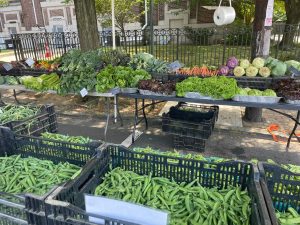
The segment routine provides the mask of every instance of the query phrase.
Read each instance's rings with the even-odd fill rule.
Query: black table
[[[229,100],[213,100],[203,99],[189,98],[185,98],[166,96],[147,95],[135,94],[131,94],[121,93],[117,95],[120,96],[135,99],[135,112],[134,127],[132,137],[132,143],[135,139],[136,128],[138,124],[144,120],[145,121],[146,129],[148,129],[148,123],[145,111],[145,108],[149,107],[162,102],[170,101],[192,103],[196,103],[216,105],[226,105],[233,106],[246,107],[265,108],[285,116],[295,122],[295,124],[291,133],[289,136],[286,148],[286,151],[288,151],[292,137],[294,134],[300,143],[300,138],[295,133],[297,128],[300,123],[300,104],[274,103],[276,104],[266,103],[262,103],[256,102],[258,103],[248,102],[240,102]],[[297,111],[296,118],[290,115],[280,111],[278,111],[279,109],[286,110],[290,110]],[[138,109],[138,101],[142,99],[142,107]],[[143,117],[139,121],[139,112],[142,111]],[[152,102],[148,104],[145,104],[145,100],[152,100]]]

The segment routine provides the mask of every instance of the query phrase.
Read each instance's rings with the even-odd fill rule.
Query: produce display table
[[[91,92],[87,94],[87,96],[100,97],[104,97],[106,102],[106,121],[104,133],[104,140],[106,140],[108,127],[110,118],[111,111],[110,108],[111,104],[111,100],[113,97],[114,113],[114,121],[116,124],[118,117],[120,120],[121,126],[123,126],[123,122],[118,106],[118,99],[116,94],[110,93],[105,93]],[[3,90],[9,90],[13,89],[14,93],[14,97],[17,102],[19,103],[17,99],[17,92],[15,91],[19,91],[24,92],[22,91],[37,92],[34,90],[28,89],[23,85],[0,85],[0,91]],[[58,94],[56,93],[58,92],[50,90],[48,91],[44,91],[44,93]],[[1,98],[1,91],[0,94],[0,101],[2,101]]]
[[[265,108],[285,116],[295,122],[294,126],[290,135],[289,136],[286,148],[286,151],[288,151],[292,137],[294,134],[300,143],[300,138],[295,133],[297,128],[300,123],[300,104],[272,103],[262,103],[244,102],[240,102],[228,100],[210,100],[206,99],[186,98],[174,97],[164,96],[148,95],[134,94],[130,94],[120,93],[119,96],[135,99],[135,111],[134,128],[132,136],[132,142],[136,141],[135,140],[135,134],[137,125],[145,119],[146,129],[148,128],[148,123],[145,111],[145,108],[161,102],[172,101],[177,102],[196,103],[218,105],[226,105],[233,106],[246,107]],[[290,115],[277,110],[279,109],[288,110],[292,110],[297,111],[296,118]],[[142,106],[140,109],[138,106],[138,101],[142,99]],[[142,111],[143,117],[139,121],[139,112]],[[153,103],[145,104],[145,100],[152,100]]]

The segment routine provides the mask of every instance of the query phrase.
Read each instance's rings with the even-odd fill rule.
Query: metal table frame
[[[114,123],[117,123],[118,118],[120,121],[121,126],[123,126],[123,120],[119,111],[118,103],[118,99],[116,94],[108,93],[103,93],[91,92],[86,96],[103,97],[105,98],[106,110],[106,122],[104,132],[104,141],[106,141],[107,137],[107,132],[110,118],[111,110],[111,100],[113,97],[114,115]],[[33,92],[37,92],[36,91],[24,88],[26,87],[22,85],[0,85],[0,90],[9,90],[13,89],[13,96],[15,100],[19,105],[20,103],[17,98],[17,95],[25,91]],[[58,94],[57,93],[56,91],[46,91],[44,93]],[[1,91],[0,94],[0,103],[4,103],[2,100]],[[19,93],[16,92],[19,91]]]
[[[130,98],[135,98],[135,106],[134,125],[132,137],[132,144],[135,140],[135,136],[137,125],[144,120],[145,122],[146,129],[148,129],[148,121],[146,115],[145,109],[150,106],[163,102],[170,101],[181,102],[194,103],[198,103],[216,105],[226,105],[244,107],[266,108],[267,109],[280,114],[287,117],[295,122],[295,124],[291,133],[289,136],[288,141],[286,147],[286,151],[288,151],[292,137],[295,135],[298,141],[300,142],[300,138],[295,133],[298,126],[300,126],[300,105],[296,105],[283,103],[270,104],[272,103],[261,103],[243,102],[239,102],[227,100],[214,100],[200,99],[186,98],[163,96],[146,95],[136,94],[128,94],[122,93],[118,95],[120,96]],[[295,118],[290,115],[280,111],[277,109],[292,110],[298,111]],[[142,107],[138,109],[138,100],[142,100]],[[139,120],[139,112],[142,111],[143,117]],[[145,104],[145,100],[152,100],[152,102],[148,104]]]

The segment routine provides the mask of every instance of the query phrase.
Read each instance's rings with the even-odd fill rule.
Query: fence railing
[[[181,29],[155,29],[153,33],[153,43],[150,43],[150,31],[132,30],[123,33],[117,30],[116,39],[117,48],[124,50],[132,55],[141,52],[148,52],[161,59],[168,61],[173,61],[178,60],[188,66],[205,64],[214,65],[220,65],[224,63],[228,57],[233,56],[240,58],[250,58],[251,45],[252,41],[252,32],[251,28],[242,27],[230,28],[215,28],[217,27],[194,29],[187,27]],[[29,34],[14,34],[12,37],[15,47],[16,59],[32,58],[39,59],[54,58],[63,54],[70,49],[76,48],[80,48],[79,40],[77,33],[33,33]],[[271,47],[270,52],[272,56],[285,59],[294,58],[296,59],[300,57],[300,31],[299,26],[290,26],[278,25],[273,27],[271,41]],[[101,46],[105,49],[112,49],[112,35],[111,31],[104,31],[99,33]]]

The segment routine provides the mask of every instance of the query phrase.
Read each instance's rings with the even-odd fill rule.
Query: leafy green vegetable
[[[277,95],[275,91],[271,89],[267,89],[262,92],[263,96],[277,97]]]
[[[187,79],[180,83],[177,83],[176,86],[177,95],[182,97],[183,96],[184,96],[186,92],[197,92],[203,95],[212,97],[216,99],[230,99],[238,93],[238,89],[237,82],[234,78],[230,78],[223,76],[218,76],[220,77],[199,78],[195,77],[191,77]]]
[[[131,61],[130,62],[130,66],[134,69],[143,69],[147,71],[147,72],[162,73],[167,73],[168,71],[168,63],[164,61],[157,59],[152,55],[147,53],[139,53],[135,55],[134,55]]]
[[[114,67],[111,64],[104,69],[97,75],[97,80],[96,91],[101,93],[106,92],[111,89],[115,87],[125,88],[126,87],[137,87],[139,81],[141,80],[150,79],[151,77],[149,73],[148,73],[144,70],[138,69],[140,70],[135,70],[131,69],[133,68],[120,66]]]

